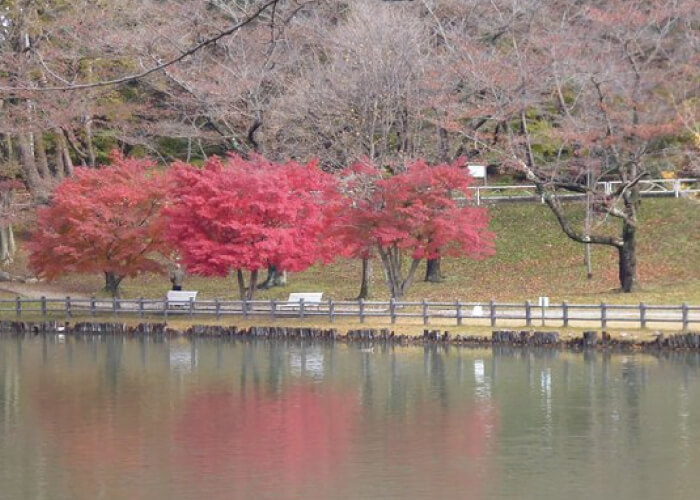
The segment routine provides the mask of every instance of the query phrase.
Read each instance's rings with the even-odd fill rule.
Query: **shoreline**
[[[658,331],[653,340],[614,338],[606,331],[588,330],[578,337],[569,333],[565,339],[559,331],[517,330],[494,329],[490,336],[436,329],[424,329],[422,335],[403,334],[392,329],[348,329],[344,333],[335,328],[264,326],[243,327],[216,325],[193,325],[183,329],[174,329],[163,323],[141,323],[134,325],[123,323],[80,322],[72,324],[67,322],[50,321],[42,322],[0,321],[0,335],[21,336],[56,335],[85,336],[103,335],[173,337],[279,340],[295,340],[319,342],[336,342],[358,344],[384,344],[400,346],[440,345],[460,347],[507,347],[526,348],[530,347],[577,351],[596,350],[609,350],[629,352],[638,351],[687,351],[700,352],[700,332],[692,331],[664,334]]]

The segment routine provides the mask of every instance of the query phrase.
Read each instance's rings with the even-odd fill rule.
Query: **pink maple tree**
[[[387,178],[379,177],[375,168],[368,165],[355,167],[350,175],[353,188],[345,190],[347,202],[336,212],[333,233],[338,239],[346,255],[353,257],[366,257],[373,249],[378,253],[388,278],[391,297],[402,299],[413,280],[421,259],[434,259],[440,257],[461,257],[484,258],[494,253],[494,235],[487,229],[489,221],[487,209],[466,204],[470,196],[467,189],[472,181],[462,159],[453,163],[430,166],[422,159],[409,164],[405,171]],[[404,257],[409,257],[408,269],[404,271]]]
[[[173,167],[171,195],[166,213],[168,218],[168,239],[178,248],[189,271],[193,273],[208,276],[228,276],[232,271],[236,271],[241,300],[253,298],[259,270],[270,266],[295,272],[303,270],[317,262],[330,260],[334,253],[332,243],[321,239],[322,229],[327,225],[324,209],[334,191],[334,178],[320,170],[315,161],[304,165],[292,161],[281,164],[271,162],[258,155],[247,159],[233,155],[224,160],[212,157],[202,169],[182,163]],[[244,274],[245,270],[250,273],[247,285]]]
[[[162,221],[160,214],[165,198],[165,177],[153,169],[154,165],[150,160],[125,158],[113,152],[111,165],[97,169],[76,168],[74,177],[64,180],[56,189],[50,206],[38,210],[37,226],[29,244],[31,269],[50,280],[70,272],[105,274],[105,289],[117,297],[120,284],[125,277],[133,277],[144,272],[162,272],[162,266],[155,255],[165,250]]]

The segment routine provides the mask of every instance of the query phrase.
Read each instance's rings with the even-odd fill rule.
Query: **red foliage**
[[[185,164],[176,165],[172,171],[172,195],[166,212],[169,222],[168,239],[177,246],[189,271],[197,274],[213,276],[227,276],[233,269],[254,271],[271,266],[290,271],[300,271],[319,261],[325,261],[332,257],[332,248],[318,237],[326,223],[324,207],[328,195],[334,192],[334,179],[320,170],[314,161],[304,166],[291,161],[284,164],[275,164],[259,156],[246,160],[238,156],[230,156],[225,162],[217,158],[212,159],[201,169]]]
[[[410,165],[406,172],[378,182],[379,193],[383,200],[383,210],[378,213],[372,210],[367,214],[375,220],[374,238],[380,247],[396,246],[410,251],[413,258],[434,258],[441,256],[483,258],[493,253],[493,233],[486,231],[489,222],[487,210],[483,207],[461,206],[455,201],[454,196],[470,197],[467,187],[473,182],[462,160],[450,165],[429,166],[421,159]]]
[[[114,154],[114,165],[98,169],[77,168],[74,177],[67,179],[56,188],[51,206],[39,210],[37,227],[29,244],[31,268],[49,279],[71,272],[93,273],[98,272],[111,273],[118,278],[132,277],[142,272],[162,270],[161,265],[153,258],[153,254],[164,249],[162,221],[159,215],[165,199],[165,178],[152,170],[153,164],[149,160],[124,158]]]
[[[372,234],[375,224],[373,219],[369,217],[361,217],[360,212],[365,213],[371,210],[381,211],[381,201],[375,194],[378,188],[377,184],[382,178],[382,172],[367,160],[355,164],[343,170],[340,177],[339,188],[344,197],[337,200],[330,208],[332,222],[325,229],[327,238],[338,242],[339,252],[346,257],[366,259],[372,256],[374,245]]]
[[[431,166],[418,159],[403,172],[387,178],[381,178],[377,170],[366,164],[353,166],[345,184],[346,203],[336,210],[332,236],[340,239],[346,255],[365,257],[371,248],[376,248],[381,256],[391,283],[392,296],[400,297],[412,280],[415,264],[404,280],[400,264],[401,252],[405,252],[416,262],[424,258],[429,259],[441,256],[484,258],[494,253],[493,233],[487,230],[489,220],[486,209],[467,205],[460,206],[455,197],[469,198],[468,188],[472,180],[461,159],[454,163]]]

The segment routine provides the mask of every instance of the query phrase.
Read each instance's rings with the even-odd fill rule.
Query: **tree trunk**
[[[246,296],[247,300],[252,300],[254,297],[255,292],[257,283],[258,271],[259,270],[253,270],[250,274],[250,280],[247,297]]]
[[[240,300],[252,300],[256,289],[257,283],[258,270],[251,271],[248,287],[245,283],[245,279],[243,274],[243,270],[237,269],[237,279],[239,291]]]
[[[64,178],[65,172],[65,168],[63,156],[63,152],[58,142],[56,143],[55,154],[54,168],[53,173],[55,178],[60,182]]]
[[[9,221],[5,221],[0,228],[0,263],[4,264],[8,264],[12,262],[15,254],[16,248],[12,226]],[[4,219],[5,217],[10,211],[13,199],[13,191],[12,189],[0,193],[0,215]]]
[[[4,136],[6,156],[6,160],[8,165],[12,165],[15,161],[14,154],[14,147],[13,149],[12,135],[8,134]]]
[[[436,258],[427,260],[426,271],[424,282],[439,283],[444,279],[441,270],[441,256]],[[438,129],[438,147],[439,161],[447,163],[450,158],[450,145],[448,132],[444,127],[440,126]]]
[[[29,190],[34,200],[39,203],[44,203],[48,201],[48,195],[37,170],[35,161],[28,134],[20,133],[18,136],[18,145],[23,176]]]
[[[266,279],[260,284],[258,286],[259,289],[268,289],[274,286],[274,279],[277,272],[276,268],[273,266],[268,266]]]
[[[258,289],[268,289],[277,286],[284,286],[286,283],[286,278],[283,271],[278,270],[275,266],[269,266],[267,276],[264,282],[257,286]]]
[[[636,287],[636,227],[624,222],[622,233],[623,243],[622,247],[618,247],[619,257],[619,280],[622,291],[626,293],[632,292]]]
[[[5,221],[0,230],[0,262],[3,264],[7,264],[12,262],[16,251],[14,236],[12,225],[9,221]],[[0,215],[4,216],[9,213],[12,204],[13,196],[13,190],[9,190],[0,194]]]
[[[8,247],[11,257],[13,258],[16,252],[17,248],[16,244],[12,225],[10,224],[7,228]]]
[[[357,300],[362,299],[368,299],[370,296],[369,288],[369,284],[371,273],[371,260],[368,258],[362,258],[362,273],[360,291],[358,295]]]
[[[113,272],[109,271],[104,273],[105,277],[105,291],[109,292],[113,297],[118,298],[119,296],[119,286],[124,277],[123,276],[119,276]]]
[[[449,138],[448,131],[443,127],[438,127],[438,148],[439,160],[442,162],[447,162],[449,158],[450,148]]]
[[[396,299],[400,292],[397,290],[398,286],[399,279],[396,275],[392,260],[389,253],[391,250],[386,251],[379,247],[379,253],[384,269],[390,291],[390,296]]]
[[[86,146],[88,158],[89,166],[94,168],[96,165],[96,157],[93,142],[92,119],[91,115],[86,115],[84,128],[86,139]]]
[[[69,177],[73,175],[74,167],[68,146],[62,130],[60,128],[56,130],[56,134],[57,148],[60,148],[61,153],[63,158],[64,174]]]
[[[274,278],[274,286],[286,286],[287,282],[287,271],[281,270],[277,270],[276,274]]]
[[[240,300],[245,300],[246,290],[245,282],[243,272],[240,268],[236,272]]]
[[[87,153],[83,151],[78,143],[78,140],[74,133],[71,129],[62,129],[64,133],[64,139],[66,139],[67,143],[77,156],[82,166],[87,166],[86,160],[88,159]]]
[[[442,281],[443,277],[441,271],[441,259],[442,258],[438,257],[434,259],[428,259],[426,262],[426,272],[424,281],[427,282],[438,283]]]
[[[380,247],[378,250],[380,257],[388,278],[388,283],[390,290],[391,297],[395,299],[400,300],[412,283],[417,269],[422,259],[412,259],[410,267],[404,279],[401,268],[402,260],[400,250],[394,246],[385,250]]]
[[[10,252],[9,245],[9,236],[8,231],[11,231],[11,226],[10,226],[0,228],[0,263],[7,264],[12,262],[12,256]]]
[[[38,171],[42,179],[47,180],[52,177],[47,158],[45,144],[42,133],[39,132],[35,134],[34,144],[35,144],[36,159]]]
[[[592,280],[593,276],[592,260],[591,249],[591,244],[585,244],[584,255],[584,265],[586,269],[587,276],[587,280]]]

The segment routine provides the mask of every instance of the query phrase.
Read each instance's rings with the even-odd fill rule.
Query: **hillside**
[[[421,282],[422,274],[409,291],[406,300],[479,300],[521,301],[545,295],[557,300],[584,303],[609,302],[700,303],[700,203],[694,200],[645,199],[642,206],[639,236],[638,268],[640,291],[630,294],[617,293],[617,265],[615,250],[605,247],[593,247],[593,280],[587,281],[583,261],[583,246],[568,240],[559,229],[553,216],[545,206],[538,204],[502,204],[491,207],[491,227],[497,236],[497,254],[486,261],[445,260],[442,265],[446,280],[438,284]],[[305,272],[291,275],[287,286],[259,292],[257,298],[285,298],[293,291],[324,291],[324,296],[340,300],[355,297],[359,288],[360,262],[341,260],[327,266],[318,266]],[[34,289],[76,296],[98,294],[104,279],[98,275],[71,275],[52,283],[39,283]],[[128,297],[162,297],[170,286],[166,276],[147,275],[137,279],[126,279],[123,284],[123,296]],[[237,290],[232,279],[187,277],[184,288],[198,290],[202,298],[222,297],[237,299]],[[389,297],[379,262],[374,262],[372,298],[384,300]],[[26,274],[26,255],[21,251],[11,270],[17,274]],[[33,293],[31,288],[25,287],[21,293]]]

